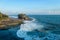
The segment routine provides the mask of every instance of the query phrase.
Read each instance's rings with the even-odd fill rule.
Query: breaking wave
[[[43,29],[45,28],[45,26],[39,23],[38,23],[36,19],[32,18],[34,20],[30,21],[24,20],[24,22],[23,20],[24,24],[22,24],[21,23],[20,28],[17,32],[17,36],[20,38],[24,38],[24,40],[47,40],[45,39],[49,40],[51,39],[52,40],[59,40],[60,38],[60,36],[55,34],[50,33],[49,31],[45,32]],[[39,32],[42,30],[43,30],[43,32]],[[50,27],[51,27],[51,26],[50,25]],[[38,31],[37,32],[37,30],[38,30]]]
[[[30,32],[36,29],[36,30],[41,29],[45,26],[41,25],[39,25],[36,21],[36,19],[32,18],[34,20],[30,21],[24,20],[24,22],[23,20],[24,24],[22,24],[21,23],[20,28],[17,32],[17,36],[21,38],[27,37],[27,35],[28,37],[27,32],[31,31]]]
[[[36,21],[36,19],[32,18],[34,20],[30,21],[24,20],[24,22],[23,20],[24,24],[22,24],[21,23],[20,28],[17,32],[17,36],[20,37],[24,37],[25,36],[26,38],[26,32],[32,31],[36,29],[40,29],[43,28],[43,25],[38,25]]]

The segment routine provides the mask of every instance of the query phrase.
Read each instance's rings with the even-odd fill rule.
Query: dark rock
[[[25,14],[18,14],[18,19],[29,20],[31,20],[31,18],[30,18]]]

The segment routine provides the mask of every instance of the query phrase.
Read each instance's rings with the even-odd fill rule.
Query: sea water
[[[59,31],[60,25],[59,24],[60,24],[60,22],[59,22],[60,20],[59,18],[60,16],[56,16],[56,15],[33,15],[29,17],[32,17],[33,20],[32,21],[26,21],[25,19],[24,22],[25,24],[21,24],[20,29],[17,32],[17,36],[21,38],[24,38],[25,40],[60,40],[60,35],[59,35],[60,33],[59,33],[60,31]],[[58,27],[59,26],[59,27]]]
[[[30,21],[24,20],[24,24],[21,24],[21,25],[14,28],[13,28],[6,30],[0,30],[0,40],[60,40],[60,15],[27,15],[33,19],[33,20]],[[17,16],[15,15],[9,17],[13,18],[17,18]]]

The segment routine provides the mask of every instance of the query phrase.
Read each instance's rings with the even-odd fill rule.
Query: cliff
[[[12,28],[17,26],[15,25],[21,25],[23,22],[23,20],[31,20],[27,15],[23,14],[18,14],[18,18],[11,18],[7,15],[4,14],[0,12],[0,29],[7,29]]]
[[[13,18],[9,18],[9,16],[4,14],[0,12],[0,29],[7,29],[17,26],[15,25],[19,25],[23,23],[23,21],[19,19]]]
[[[27,20],[31,20],[31,18],[30,18],[25,14],[22,13],[18,14],[18,19]]]

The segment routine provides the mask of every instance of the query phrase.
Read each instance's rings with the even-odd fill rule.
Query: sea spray
[[[30,32],[34,30],[42,29],[44,26],[42,25],[38,25],[40,24],[36,23],[36,19],[32,18],[34,19],[31,21],[24,20],[24,22],[23,20],[24,24],[21,24],[20,28],[17,32],[17,36],[21,38],[30,38],[31,39],[27,34],[27,32]]]

